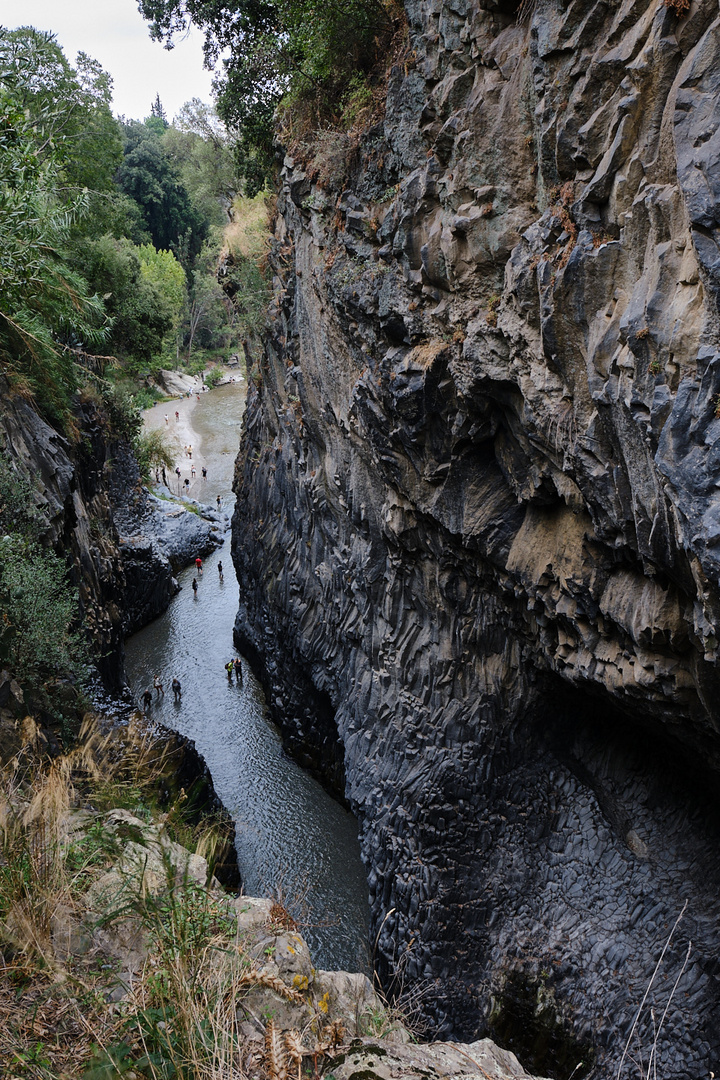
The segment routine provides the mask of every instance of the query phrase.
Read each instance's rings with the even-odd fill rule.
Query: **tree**
[[[49,418],[63,423],[76,383],[73,347],[93,350],[106,343],[108,328],[100,299],[90,291],[84,278],[67,263],[66,250],[71,225],[87,208],[87,197],[83,194],[60,203],[57,195],[63,173],[63,134],[72,118],[73,102],[47,100],[40,88],[38,72],[58,70],[58,50],[51,35],[33,33],[25,39],[0,31],[0,364],[16,385],[29,391]]]
[[[196,98],[184,105],[176,117],[174,124],[167,129],[163,137],[163,147],[177,170],[193,204],[206,221],[219,225],[227,224],[229,209],[241,183],[236,166],[232,139],[213,108]]]
[[[173,311],[175,320],[180,320],[186,297],[186,274],[172,252],[158,250],[148,243],[137,248],[143,279],[151,283],[163,296]]]
[[[164,149],[161,138],[144,124],[133,122],[125,126],[125,154],[117,176],[117,182],[121,190],[138,204],[153,244],[158,249],[171,250],[187,265],[191,264],[198,252],[207,233],[207,225],[192,204],[187,191]]]
[[[282,97],[290,93],[311,103],[311,112],[316,120],[321,114],[333,117],[352,78],[369,72],[404,16],[401,3],[391,0],[296,0],[139,0],[139,10],[150,23],[151,36],[172,48],[173,39],[192,22],[204,29],[206,62],[210,67],[223,55],[224,74],[217,77],[218,113],[238,135],[238,162],[247,183],[247,195],[256,193],[270,174],[273,165],[272,144],[274,110]]]
[[[33,118],[37,126],[37,153],[43,161],[51,157],[59,171],[60,195],[70,189],[88,189],[107,192],[114,189],[114,176],[122,157],[122,145],[119,125],[111,113],[112,79],[96,61],[83,52],[78,53],[75,69],[70,65],[54,36],[30,27],[23,27],[12,31],[0,30],[4,82],[13,86],[17,104]]]
[[[154,101],[151,107],[151,116],[162,121],[165,127],[169,126],[166,113],[164,109],[158,92]]]
[[[94,240],[86,239],[78,254],[84,263],[88,279],[104,297],[107,311],[112,318],[111,348],[125,363],[129,371],[139,372],[161,354],[164,338],[173,328],[175,313],[172,298],[153,279],[153,274],[143,274],[140,250],[126,238],[118,239],[108,235]]]
[[[51,551],[42,549],[14,534],[0,538],[0,606],[3,612],[0,627],[0,659],[21,681],[37,687],[43,679],[65,677],[69,674],[82,675],[84,670],[80,661],[82,643],[79,635],[71,629],[78,610],[77,592],[68,585],[66,567],[61,559]]]
[[[175,454],[172,448],[167,443],[164,432],[157,429],[149,431],[141,431],[136,438],[134,445],[135,452],[139,467],[141,476],[145,481],[149,480],[151,468],[163,467],[169,469],[173,468],[175,464]]]
[[[83,644],[72,628],[78,613],[78,592],[68,583],[65,563],[51,550],[40,546],[37,539],[44,523],[34,506],[35,492],[28,480],[16,471],[17,466],[8,454],[0,453],[0,622],[0,663],[11,670],[15,677],[36,689],[41,679],[83,675],[81,659]]]
[[[162,296],[172,314],[172,325],[169,332],[176,342],[187,300],[186,275],[173,253],[169,251],[159,251],[148,243],[137,248],[141,266],[140,269],[143,279],[151,284],[158,294]]]

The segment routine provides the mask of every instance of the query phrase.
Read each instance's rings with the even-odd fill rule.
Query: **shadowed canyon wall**
[[[113,430],[105,410],[90,398],[79,396],[74,408],[75,439],[69,440],[48,424],[22,396],[13,393],[7,382],[1,379],[0,445],[16,472],[29,482],[39,517],[40,541],[66,558],[71,583],[77,587],[79,596],[79,619],[88,638],[88,662],[97,669],[107,690],[118,692],[124,685],[124,639],[127,633],[163,612],[177,588],[170,562],[161,553],[152,538],[138,536],[140,526],[132,527],[147,496],[142,487],[138,465],[127,439]]]
[[[344,794],[360,817],[380,972],[418,986],[432,1030],[465,1038],[488,1032],[515,1050],[530,1071],[607,1077],[616,1068],[662,947],[687,902],[632,1039],[631,1054],[647,1063],[660,1017],[680,977],[655,1048],[658,1075],[697,1080],[720,1062],[720,862],[718,842],[720,547],[720,22],[717,4],[699,0],[682,19],[659,2],[536,3],[524,20],[503,0],[408,1],[409,42],[390,74],[385,115],[362,135],[320,139],[313,153],[285,157],[271,260],[275,293],[264,351],[253,366],[236,486],[233,550],[241,586],[236,639],[260,664],[271,704],[291,750]]]

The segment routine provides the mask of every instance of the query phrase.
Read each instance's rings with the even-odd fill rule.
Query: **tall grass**
[[[249,1042],[243,1026],[254,1010],[237,1008],[248,993],[258,987],[300,1007],[298,1016],[311,1015],[307,998],[263,967],[268,956],[255,957],[239,925],[233,900],[221,892],[209,871],[205,881],[178,843],[212,860],[218,830],[190,824],[185,793],[160,814],[153,792],[167,774],[168,749],[137,725],[107,734],[88,716],[75,749],[52,760],[32,759],[33,724],[26,724],[27,752],[13,760],[0,777],[0,1075],[39,1080],[114,1080],[131,1072],[148,1080],[233,1080],[250,1075],[281,1080],[297,1075],[304,1054],[322,1055],[339,1041],[339,1030],[330,1038],[326,1017],[319,1014],[311,1030],[279,1032],[256,1016],[257,1040]],[[141,959],[126,972],[131,947]]]

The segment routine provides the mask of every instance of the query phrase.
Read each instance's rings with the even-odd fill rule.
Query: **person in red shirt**
[[[196,569],[199,575],[202,575],[203,571],[202,570],[202,559],[198,556],[195,560]]]

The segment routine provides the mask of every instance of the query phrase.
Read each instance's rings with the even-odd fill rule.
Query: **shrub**
[[[87,673],[82,658],[83,644],[80,635],[71,629],[79,611],[77,590],[68,583],[66,564],[51,550],[41,548],[17,534],[9,534],[0,539],[0,595],[2,602],[2,625],[0,629],[0,659],[19,680],[38,689],[45,680],[71,677],[79,680]]]
[[[274,172],[273,136],[275,107],[287,94],[307,111],[310,126],[337,119],[345,103],[356,94],[365,76],[386,59],[389,44],[404,18],[403,6],[395,0],[328,0],[320,5],[311,0],[239,0],[230,7],[219,0],[139,0],[140,11],[151,24],[151,36],[168,44],[191,21],[206,31],[205,53],[212,62],[225,52],[223,76],[218,79],[218,113],[239,135],[237,147],[238,167],[245,180],[247,195],[263,189]]]
[[[147,431],[141,431],[137,436],[134,443],[135,452],[143,481],[149,480],[151,468],[162,466],[172,469],[175,460],[164,433],[159,429]]]
[[[224,374],[223,370],[219,367],[215,367],[206,374],[204,379],[205,385],[211,389],[215,388],[223,378]]]

